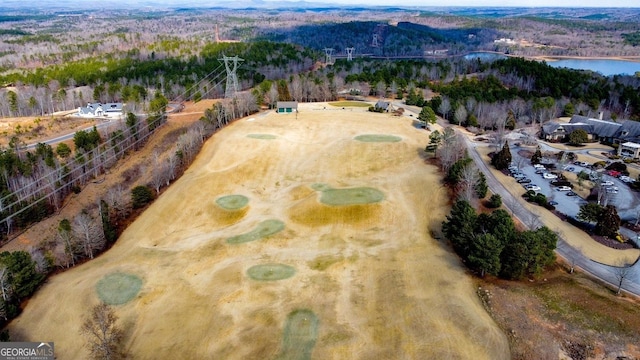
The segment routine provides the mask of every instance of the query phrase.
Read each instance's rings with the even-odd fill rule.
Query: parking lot
[[[574,217],[579,213],[580,206],[588,202],[579,195],[567,196],[573,192],[565,188],[551,185],[552,179],[545,179],[545,174],[558,174],[563,173],[569,179],[573,178],[570,173],[577,174],[581,171],[588,173],[594,172],[594,181],[584,180],[584,188],[591,189],[593,182],[603,182],[602,189],[605,193],[602,198],[603,202],[616,206],[619,216],[624,220],[633,221],[637,218],[640,207],[640,196],[629,188],[628,184],[615,177],[607,175],[604,171],[597,172],[599,179],[595,179],[596,172],[589,167],[571,163],[561,164],[546,158],[545,165],[552,164],[556,168],[543,170],[537,169],[530,163],[530,159],[521,157],[518,153],[519,147],[513,147],[511,152],[513,160],[512,165],[518,167],[516,171],[522,174],[532,182],[523,183],[523,195],[526,191],[524,185],[535,185],[535,192],[544,194],[549,202],[553,201],[557,210],[569,216]],[[589,191],[575,191],[587,195]],[[572,185],[577,186],[575,180]],[[546,177],[553,177],[550,175],[546,175]]]

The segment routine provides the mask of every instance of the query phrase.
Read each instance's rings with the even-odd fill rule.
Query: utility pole
[[[345,48],[345,50],[347,54],[347,61],[352,61],[353,59],[353,53],[355,49],[354,47],[349,47],[351,48]]]
[[[225,98],[233,98],[239,90],[239,86],[236,71],[238,67],[238,63],[245,60],[238,57],[239,56],[230,57],[223,55],[223,58],[218,60],[224,61],[227,75],[226,87],[225,92]]]
[[[332,59],[333,48],[324,48],[325,56],[325,64],[333,64]]]

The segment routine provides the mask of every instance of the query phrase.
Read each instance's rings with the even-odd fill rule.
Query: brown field
[[[448,211],[448,200],[436,167],[425,164],[420,155],[429,133],[412,127],[410,119],[370,113],[360,108],[322,110],[326,104],[304,104],[298,114],[280,115],[270,112],[239,120],[214,136],[204,146],[193,166],[126,230],[112,249],[94,260],[50,278],[27,305],[22,315],[8,326],[13,340],[54,341],[58,359],[83,359],[88,357],[78,330],[90,307],[99,301],[95,286],[106,276],[143,280],[140,292],[129,301],[114,307],[126,333],[125,348],[132,358],[237,359],[509,359],[508,340],[485,311],[473,283],[454,254],[430,236],[430,229],[438,226]],[[369,188],[383,192],[383,201],[350,205],[324,205],[319,200],[323,190]],[[250,202],[237,210],[222,209],[215,200],[226,195],[244,195]],[[353,137],[364,134],[393,135],[403,139],[398,142],[359,142]],[[248,276],[248,269],[268,280],[255,280]],[[287,273],[277,281],[270,268]],[[227,242],[242,235],[246,241]],[[284,223],[284,229],[268,225]]]

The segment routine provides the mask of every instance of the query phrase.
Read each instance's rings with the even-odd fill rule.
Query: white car
[[[533,167],[537,169],[544,169],[546,168],[542,165],[540,164],[534,164]]]
[[[611,181],[604,181],[600,183],[602,184],[600,185],[605,186],[612,186],[615,184]]]
[[[543,173],[543,178],[546,179],[557,179],[558,177],[557,175],[550,173]]]
[[[527,190],[538,191],[542,189],[538,186],[534,184],[529,184],[525,186],[525,189]]]
[[[558,189],[556,190],[561,191],[571,191],[571,188],[568,186],[560,186],[556,188]]]
[[[623,175],[619,177],[620,180],[626,183],[631,183],[635,180],[633,179],[632,178],[628,176]]]

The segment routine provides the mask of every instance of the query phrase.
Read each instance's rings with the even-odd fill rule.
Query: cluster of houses
[[[101,117],[106,117],[110,118],[115,117],[120,117],[123,113],[123,103],[108,103],[104,104],[100,103],[88,103],[87,107],[79,107],[78,110],[77,116],[90,118]]]
[[[618,122],[600,119],[591,118],[578,115],[574,115],[568,123],[564,122],[548,122],[542,126],[541,135],[542,139],[553,142],[560,142],[567,141],[571,133],[579,129],[584,130],[588,135],[588,141],[596,141],[618,145],[618,156],[640,159],[640,122],[631,120],[625,120]]]

